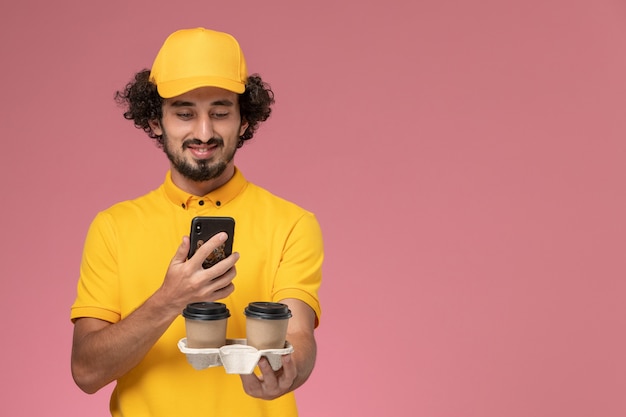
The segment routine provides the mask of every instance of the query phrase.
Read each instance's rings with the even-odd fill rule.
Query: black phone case
[[[211,253],[203,262],[202,266],[206,269],[211,267],[231,254],[233,245],[235,222],[233,218],[229,217],[219,217],[199,216],[192,219],[190,234],[190,248],[188,258],[192,257],[198,248],[216,234],[220,232],[226,232],[228,235],[228,239]]]

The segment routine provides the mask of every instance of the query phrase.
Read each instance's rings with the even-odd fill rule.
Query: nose
[[[195,131],[196,130],[195,134],[196,138],[204,142],[206,142],[212,138],[213,138],[213,133],[212,119],[207,115],[201,116],[203,117],[198,117]]]

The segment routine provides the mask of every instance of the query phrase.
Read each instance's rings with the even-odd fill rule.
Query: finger
[[[216,249],[226,241],[228,236],[225,232],[220,232],[213,236],[201,246],[196,251],[190,260],[191,261],[200,265],[201,265],[208,256]]]
[[[237,272],[235,264],[239,258],[239,253],[233,253],[227,258],[219,262],[215,265],[207,269],[203,269],[204,272],[209,279],[219,285],[225,286],[228,281],[232,281],[236,277]]]
[[[258,375],[253,373],[248,375],[240,375],[244,390],[249,395],[256,398],[260,398],[268,400],[273,399],[281,395],[281,394],[278,390],[278,385],[277,378],[269,363],[265,357],[261,357],[257,365],[262,374]]]
[[[264,390],[273,396],[278,396],[282,395],[290,390],[297,375],[297,371],[295,365],[291,359],[291,355],[284,355],[281,359],[282,365],[281,369],[274,371],[267,359],[263,358],[259,361],[259,369],[261,370],[264,383]]]
[[[282,363],[282,375],[280,375],[279,382],[280,389],[284,392],[290,390],[297,376],[297,370],[291,354],[283,355],[281,359]]]
[[[213,301],[225,298],[234,292],[235,287],[232,281],[236,276],[236,270],[235,265],[228,269],[222,274],[220,273],[225,266],[221,265],[227,261],[224,261],[208,269],[202,269],[195,273],[203,277],[204,285],[204,298]]]
[[[227,297],[234,292],[235,287],[233,283],[231,282],[225,286],[211,292],[213,296],[216,300],[220,300],[225,298]]]
[[[246,393],[251,396],[257,398],[262,398],[263,392],[262,386],[262,382],[256,374],[252,373],[253,374],[240,374],[241,379],[243,388]]]
[[[261,372],[261,376],[260,378],[263,382],[264,387],[266,391],[270,392],[274,392],[278,386],[278,378],[276,374],[272,368],[269,362],[266,357],[261,357],[258,363],[258,367]]]

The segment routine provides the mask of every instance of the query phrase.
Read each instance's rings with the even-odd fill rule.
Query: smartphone
[[[231,254],[233,245],[234,237],[235,222],[233,218],[229,217],[219,217],[199,216],[192,219],[190,234],[190,248],[188,258],[192,257],[198,248],[216,234],[220,232],[226,232],[228,236],[227,240],[210,254],[203,262],[202,266],[206,269],[211,267]]]

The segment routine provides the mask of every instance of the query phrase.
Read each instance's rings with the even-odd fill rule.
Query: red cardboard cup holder
[[[211,367],[223,366],[227,374],[251,374],[258,363],[261,357],[265,356],[275,372],[282,367],[281,356],[292,353],[294,350],[292,346],[289,342],[285,341],[285,347],[281,349],[274,349],[258,350],[252,346],[248,346],[245,339],[227,339],[226,344],[219,348],[188,348],[186,338],[181,338],[178,343],[179,350],[186,355],[188,361],[194,369],[199,370],[205,369]]]

